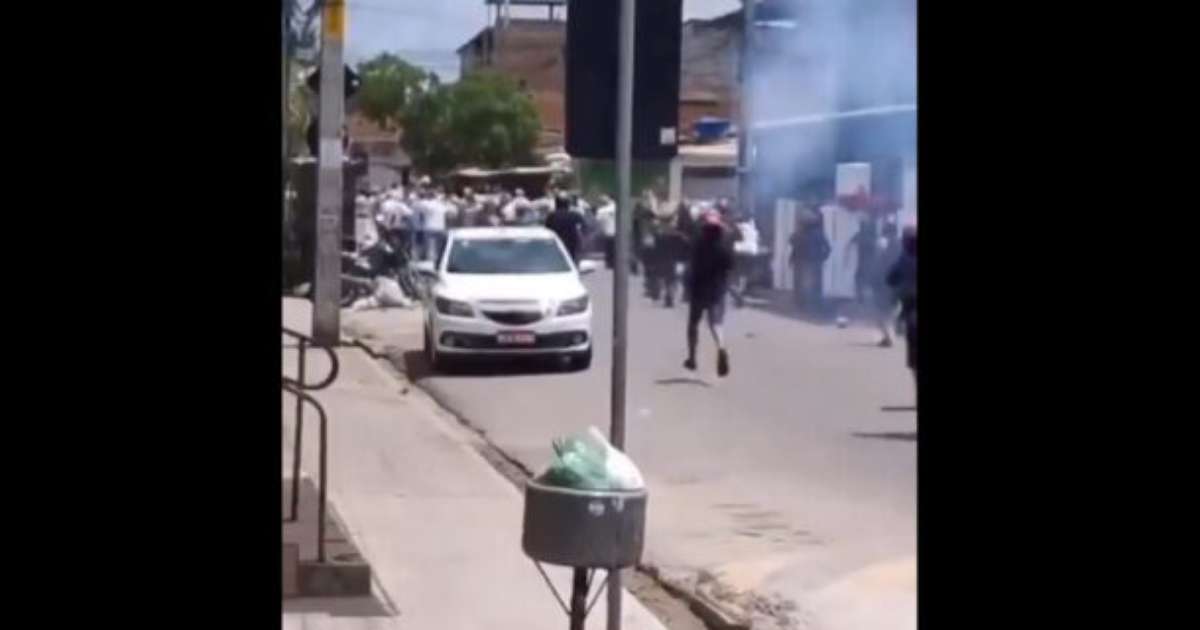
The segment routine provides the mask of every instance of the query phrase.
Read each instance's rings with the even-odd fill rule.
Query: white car
[[[479,227],[452,230],[438,263],[417,263],[417,269],[431,278],[425,305],[424,349],[430,365],[440,371],[464,358],[490,356],[542,356],[566,358],[576,370],[588,369],[592,359],[591,310],[590,297],[579,276],[595,270],[595,262],[585,260],[577,267],[556,235],[544,227]]]

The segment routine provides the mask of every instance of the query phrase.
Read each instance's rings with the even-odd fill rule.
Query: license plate
[[[536,341],[536,334],[529,332],[507,332],[507,333],[497,333],[497,343],[501,345],[533,345]]]

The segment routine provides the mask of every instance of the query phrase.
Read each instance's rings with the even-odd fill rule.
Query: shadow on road
[[[881,411],[886,412],[914,412],[918,410],[915,406],[889,406],[885,405],[880,408]]]
[[[905,441],[917,441],[917,434],[914,430],[913,432],[884,432],[872,433],[856,432],[851,435],[859,438],[892,440]]]
[[[429,364],[424,352],[420,350],[411,350],[403,352],[403,361],[407,378],[414,383],[430,376],[449,377],[500,377],[545,374],[561,374],[574,372],[565,369],[557,358],[516,358],[474,359],[469,363],[455,366],[448,371],[434,372]]]
[[[676,377],[672,378],[657,379],[654,384],[661,385],[694,385],[709,388],[713,386],[711,384],[701,379],[688,377]]]
[[[327,615],[334,617],[394,617],[398,614],[390,609],[388,605],[374,596],[362,597],[331,597],[287,598],[283,599],[282,614],[296,614],[315,613]]]

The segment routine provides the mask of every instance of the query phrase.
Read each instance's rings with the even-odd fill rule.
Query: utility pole
[[[752,175],[752,161],[753,147],[751,125],[751,98],[753,89],[751,83],[751,56],[753,52],[754,24],[754,0],[743,0],[743,30],[740,60],[740,99],[738,129],[738,190],[739,204],[744,215],[755,219],[754,190]]]
[[[633,214],[631,199],[634,56],[635,52],[635,0],[621,0],[618,51],[618,112],[616,145],[616,157],[618,196],[614,284],[613,343],[610,440],[614,447],[623,451],[625,447],[626,374],[628,338],[627,312],[629,267]],[[622,595],[620,570],[613,570],[608,573],[607,596],[607,630],[620,630]]]
[[[343,48],[345,28],[345,0],[326,0],[322,15],[322,44],[320,60],[319,129],[319,154],[317,192],[316,264],[312,332],[317,344],[336,345],[340,338],[340,312],[342,216],[343,194],[343,149],[340,137],[343,121],[344,95]]]
[[[287,186],[289,179],[289,148],[290,80],[291,68],[290,61],[291,57],[290,26],[292,7],[294,0],[282,0],[282,30],[281,34],[282,64],[281,125],[282,129],[281,148],[282,159],[281,186],[281,200],[283,211],[286,214],[287,204]]]

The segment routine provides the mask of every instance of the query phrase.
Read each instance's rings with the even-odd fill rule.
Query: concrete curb
[[[695,580],[681,579],[672,579],[665,577],[658,567],[648,564],[638,565],[638,571],[648,576],[673,596],[685,602],[691,611],[699,617],[710,630],[751,630],[752,623],[749,615],[731,605],[724,604],[716,600],[694,584]]]

